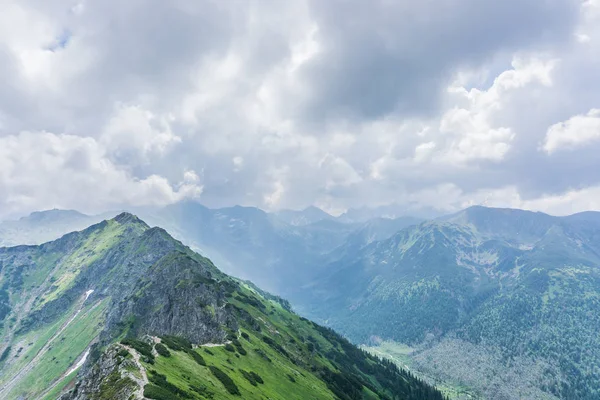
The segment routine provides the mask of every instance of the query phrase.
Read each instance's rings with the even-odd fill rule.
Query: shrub
[[[294,383],[296,382],[295,378],[291,375],[289,373],[287,376],[290,381]]]
[[[229,343],[228,343],[224,346],[225,350],[226,350],[230,352],[234,352],[236,351],[233,345]]]
[[[254,351],[260,356],[264,359],[269,362],[273,362],[272,361],[268,356],[263,350],[259,348],[255,348]]]
[[[166,346],[165,346],[161,343],[157,343],[155,346],[155,348],[158,354],[164,357],[170,357],[171,355],[171,354],[167,348]]]
[[[169,392],[175,396],[175,398],[190,398],[191,396],[186,392],[180,389],[172,383],[168,382],[166,376],[158,373],[152,370],[148,377],[149,381],[153,384]]]
[[[190,386],[190,389],[195,392],[206,398],[212,399],[214,397],[214,393],[211,391],[205,386]]]
[[[242,331],[241,336],[248,341],[250,341],[250,337],[248,333],[244,332],[243,333]]]
[[[264,380],[256,373],[252,371],[250,371],[251,376],[255,379],[255,381],[259,383],[260,384],[264,384]]]
[[[275,350],[277,351],[288,358],[290,358],[289,353],[280,345],[268,336],[263,336],[262,339],[263,341]]]
[[[152,346],[145,342],[137,339],[131,338],[126,338],[121,341],[122,345],[128,346],[134,349],[149,360],[154,360],[154,356],[152,352]]]
[[[159,400],[179,400],[179,397],[176,395],[163,388],[153,384],[148,384],[144,386],[143,395],[145,398]]]
[[[11,346],[8,346],[3,352],[1,356],[0,354],[0,363],[4,361],[8,356],[11,350]]]
[[[233,344],[236,348],[238,352],[242,355],[246,355],[247,353],[247,352],[237,338],[232,341]]]
[[[130,355],[129,351],[123,348],[122,348],[117,352],[117,356],[119,357],[126,358],[130,356]]]
[[[253,386],[257,386],[259,384],[264,384],[264,382],[262,378],[256,373],[252,371],[247,371],[240,369],[240,371],[246,380],[247,379]]]
[[[165,336],[161,338],[162,342],[168,346],[171,349],[175,351],[180,351],[191,350],[192,346],[190,342],[186,339],[181,337],[175,336]]]
[[[239,395],[241,394],[238,388],[235,384],[233,380],[224,372],[215,366],[209,366],[212,373],[224,386],[230,394],[235,395]]]
[[[206,366],[206,363],[203,357],[195,351],[193,350],[189,350],[188,353],[196,362],[197,363],[202,366]]]

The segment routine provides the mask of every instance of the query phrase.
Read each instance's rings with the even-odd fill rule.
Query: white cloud
[[[420,144],[415,148],[414,160],[418,162],[421,162],[427,160],[432,154],[432,153],[436,146],[436,142],[430,141],[432,142],[428,142]]]
[[[510,107],[511,96],[513,92],[533,84],[537,84],[548,87],[552,85],[552,72],[557,62],[554,58],[546,62],[536,58],[526,60],[517,57],[512,60],[512,68],[505,71],[498,75],[488,90],[480,90],[476,88],[468,90],[464,87],[451,86],[448,92],[459,97],[459,101],[467,101],[466,108],[454,107],[445,113],[440,122],[440,132],[452,136],[450,147],[444,156],[449,162],[463,162],[480,159],[500,162],[509,151],[516,132],[510,127],[494,126],[492,120],[497,114],[502,112],[505,107]]]
[[[44,2],[6,0],[0,18],[0,142],[0,186],[0,209],[22,212],[53,206],[112,208],[119,204],[166,203],[200,195],[208,206],[243,204],[272,208],[322,205],[331,210],[396,202],[448,210],[485,199],[490,192],[507,204],[525,204],[514,199],[546,197],[600,184],[596,172],[600,164],[593,147],[600,142],[565,139],[565,132],[581,121],[570,116],[599,107],[600,57],[600,7],[598,1],[557,0],[551,3],[529,0],[482,3],[478,0],[466,0],[452,8],[437,0],[416,5],[385,1],[336,3],[311,1],[231,3],[181,0],[175,3],[158,1]],[[553,142],[544,140],[548,127],[563,119],[562,133]],[[66,32],[71,33],[66,47],[47,48]],[[539,151],[540,144],[550,146],[553,158]],[[84,197],[85,193],[97,193],[92,201]]]
[[[19,134],[0,137],[0,199],[2,216],[21,213],[32,210],[54,208],[74,208],[89,212],[94,212],[131,205],[163,205],[172,203],[188,198],[198,198],[202,191],[198,176],[192,171],[186,171],[183,182],[173,187],[166,178],[154,174],[139,179],[111,161],[102,145],[92,138],[83,138],[78,136],[43,132],[23,132]]]
[[[132,106],[118,105],[114,114],[101,134],[100,141],[111,157],[119,162],[128,164],[149,163],[151,156],[162,156],[172,147],[181,142],[181,138],[175,135],[171,130],[169,117],[158,117],[139,106]]]
[[[548,129],[543,146],[543,149],[549,154],[566,149],[571,149],[582,146],[590,142],[600,140],[600,109],[593,109],[584,115],[577,115],[572,117],[566,121],[555,124]]]

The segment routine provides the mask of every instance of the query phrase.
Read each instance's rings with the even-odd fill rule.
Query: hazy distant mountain
[[[219,209],[211,209],[194,202],[184,202],[140,214],[148,223],[164,227],[177,238],[218,262],[227,273],[245,279],[249,279],[261,286],[277,293],[288,296],[292,290],[298,290],[303,283],[312,280],[316,273],[325,263],[327,254],[344,243],[347,236],[357,227],[353,225],[325,219],[314,223],[298,226],[290,224],[273,215],[256,208],[238,206]]]
[[[5,400],[28,399],[60,400],[203,399],[363,399],[368,400],[419,399],[443,400],[440,393],[394,365],[363,352],[335,333],[294,314],[287,302],[224,274],[209,260],[185,247],[160,228],[151,228],[132,214],[124,214],[40,246],[23,246],[0,249],[0,398]],[[235,209],[231,213],[245,212],[259,214],[255,211]]]
[[[396,231],[417,221],[413,218],[391,219],[377,219],[364,223],[354,223],[342,222],[315,207],[310,207],[303,211],[286,211],[270,214],[257,208],[237,206],[219,209],[210,209],[196,202],[183,202],[164,207],[137,208],[132,210],[153,226],[162,226],[173,236],[218,262],[227,273],[250,280],[272,291],[292,297],[304,285],[313,280],[321,268],[329,262],[331,253],[340,246],[348,245],[350,236],[355,237],[350,241],[354,247],[360,242],[360,246],[390,236]],[[88,216],[75,211],[50,210],[35,213],[18,221],[0,223],[0,245],[39,244],[59,237],[68,232],[82,229],[103,219],[103,216]]]
[[[300,226],[311,224],[317,222],[324,220],[335,220],[335,217],[316,207],[311,206],[303,210],[281,210],[272,214],[281,220],[291,225]]]
[[[519,210],[473,207],[456,214],[403,229],[387,240],[375,242],[354,253],[343,252],[340,259],[323,269],[326,273],[311,286],[313,298],[303,300],[310,313],[360,343],[394,340],[418,348],[411,356],[413,367],[431,375],[478,388],[488,397],[508,399],[529,398],[595,399],[600,397],[600,235],[599,213],[589,213],[563,218]]]
[[[344,222],[366,222],[375,219],[395,219],[409,217],[420,219],[420,220],[429,219],[441,216],[440,212],[432,209],[421,208],[409,208],[394,204],[376,207],[369,207],[353,208],[349,209],[338,217],[338,220]]]
[[[18,220],[0,222],[0,247],[5,246],[11,246],[23,244],[39,244],[56,239],[66,233],[83,229],[108,217],[116,215],[109,213],[97,216],[89,216],[73,210],[49,210],[47,211],[35,212]]]

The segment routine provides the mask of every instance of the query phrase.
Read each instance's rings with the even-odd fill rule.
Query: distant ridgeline
[[[300,301],[306,314],[318,321],[324,321],[357,343],[377,344],[384,340],[407,344],[413,348],[404,362],[429,377],[475,388],[485,397],[493,399],[600,399],[600,213],[585,213],[561,218],[527,211],[473,207],[454,215],[403,229],[390,238],[361,247],[347,246],[335,261],[323,268],[326,273],[315,279],[308,295]]]
[[[132,214],[124,214],[42,245],[0,248],[0,390],[1,399],[124,399],[264,399],[443,399],[441,393],[390,362],[383,361],[358,349],[333,331],[295,315],[287,302],[264,292],[251,284],[233,279],[219,271],[210,261],[187,248],[159,228],[151,228]]]

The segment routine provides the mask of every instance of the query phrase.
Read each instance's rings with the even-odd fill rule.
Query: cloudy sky
[[[80,1],[58,0],[0,0],[0,217],[15,216],[39,209],[74,208],[91,213],[128,206],[168,204],[192,198],[210,206],[251,205],[271,210],[315,205],[335,213],[353,207],[398,203],[408,210],[431,209],[450,211],[473,204],[527,208],[562,214],[588,209],[600,209],[600,0],[425,0],[417,2],[404,0],[293,0],[176,0]]]

